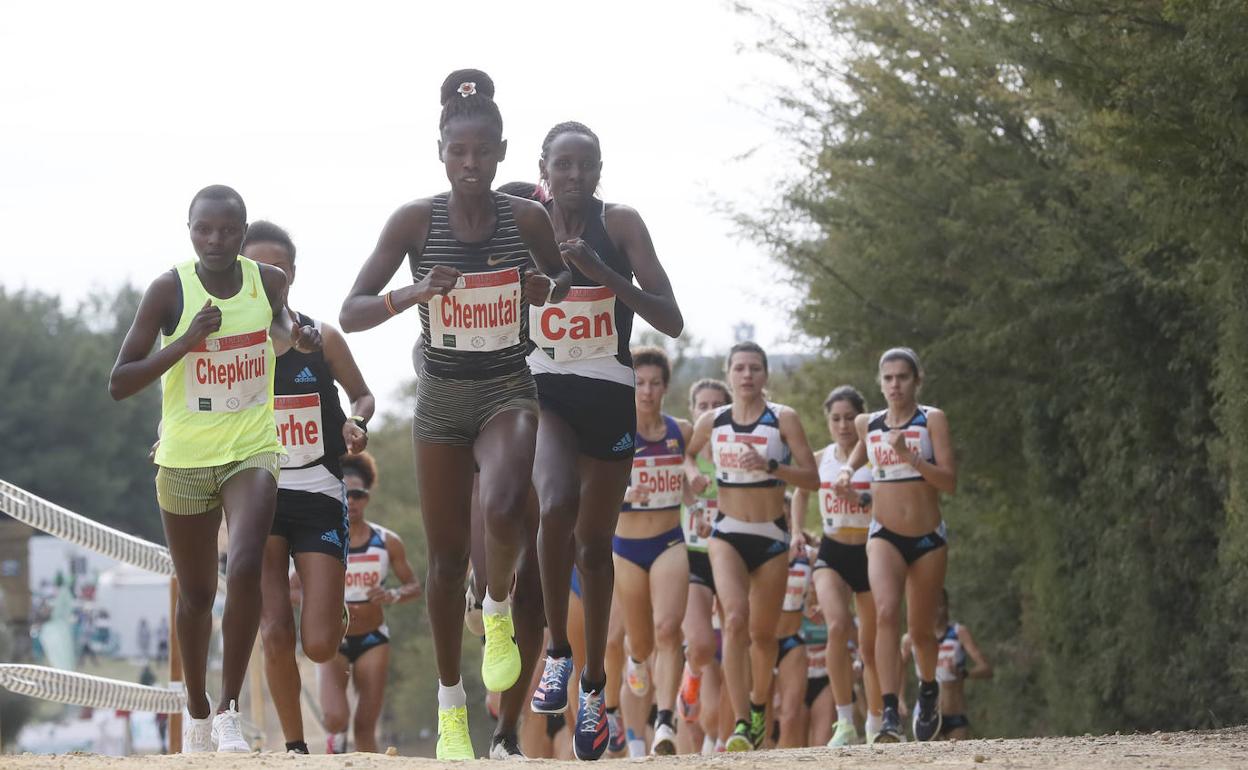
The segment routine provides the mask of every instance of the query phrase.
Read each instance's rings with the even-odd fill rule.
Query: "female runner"
[[[342,308],[339,321],[347,332],[368,329],[418,305],[425,351],[413,423],[417,472],[428,553],[427,597],[439,676],[439,759],[470,759],[474,756],[467,724],[466,697],[460,677],[463,584],[469,561],[473,475],[479,465],[481,506],[485,512],[488,574],[482,614],[486,640],[482,658],[482,680],[489,691],[505,692],[519,680],[522,667],[510,613],[509,593],[525,537],[525,517],[537,427],[537,392],[525,361],[528,350],[529,306],[563,299],[572,279],[560,256],[546,211],[538,203],[492,191],[491,185],[506,148],[492,80],[480,70],[453,71],[442,85],[439,150],[452,190],[403,205],[391,216]],[[406,257],[410,260],[413,283],[378,296]]]
[[[835,489],[836,478],[858,441],[854,420],[866,411],[863,396],[851,386],[843,385],[831,391],[823,406],[832,443],[816,453],[821,482],[818,498],[823,531],[818,557],[814,566],[814,582],[827,627],[827,667],[838,719],[829,746],[844,746],[858,741],[854,718],[853,694],[854,674],[847,643],[855,636],[851,600],[858,613],[858,630],[868,711],[865,729],[869,742],[880,729],[881,697],[875,666],[875,606],[868,577],[866,543],[871,520],[870,470],[864,466],[856,471],[849,491]],[[805,512],[810,494],[800,491],[794,495],[793,505]]]
[[[776,662],[775,699],[775,719],[779,728],[776,744],[778,748],[796,748],[804,746],[807,735],[805,712],[805,698],[807,687],[808,661],[805,642],[801,634],[811,574],[809,554],[803,553],[790,562],[781,616],[777,631],[778,641],[778,654]],[[793,537],[804,540],[805,533],[798,529]]]
[[[990,679],[993,675],[993,668],[978,646],[966,625],[950,620],[947,592],[943,591],[938,608],[935,631],[939,640],[939,648],[936,678],[941,685],[940,706],[942,717],[941,737],[948,740],[964,740],[970,737],[970,726],[965,689],[965,679]],[[903,640],[902,655],[903,664],[911,657],[913,648],[908,634]],[[973,667],[968,667],[968,659],[973,663]]]
[[[334,328],[288,308],[293,323],[317,327],[322,333],[323,351],[307,354],[291,350],[276,358],[274,406],[278,435],[284,446],[274,522],[265,547],[261,587],[262,597],[261,628],[266,676],[289,752],[307,754],[300,703],[301,680],[295,656],[296,639],[289,570],[292,557],[302,596],[299,637],[304,653],[317,664],[333,659],[345,631],[342,608],[347,547],[347,517],[340,458],[345,452],[360,453],[367,445],[366,424],[376,404],[341,334]],[[296,250],[288,232],[271,222],[257,221],[249,226],[241,248],[243,256],[281,269],[293,286]],[[338,383],[345,389],[351,405],[350,420],[344,414],[339,401]]]
[[[676,753],[674,710],[683,665],[681,625],[686,609],[687,590],[671,590],[672,586],[686,587],[689,582],[689,565],[680,518],[685,489],[682,468],[685,447],[693,425],[662,413],[662,402],[672,373],[667,355],[658,348],[634,349],[632,356],[636,380],[637,428],[632,476],[613,542],[617,597],[622,605],[628,648],[625,679],[631,691],[640,698],[647,694],[653,677],[654,701],[658,709],[651,755],[672,755]],[[651,678],[647,661],[654,652],[655,669]]]
[[[920,674],[919,694],[912,725],[915,740],[930,741],[941,732],[941,717],[936,669],[939,645],[933,630],[946,570],[948,549],[938,494],[955,492],[957,476],[948,421],[943,411],[917,402],[924,375],[916,353],[907,347],[886,350],[879,362],[880,387],[889,407],[884,410],[855,418],[859,441],[834,483],[842,497],[852,493],[852,482],[858,468],[867,463],[871,465],[873,518],[867,547],[869,575],[876,608],[876,667],[883,696],[883,721],[877,741],[896,742],[902,738],[898,706],[901,600],[907,598],[907,622]]]
[[[198,191],[188,209],[188,229],[195,257],[158,276],[145,292],[109,377],[109,394],[116,400],[128,398],[159,379],[162,387],[161,437],[155,450],[157,500],[177,578],[178,596],[175,619],[188,697],[183,739],[183,752],[248,752],[251,748],[242,733],[236,704],[260,621],[261,601],[256,587],[261,581],[264,544],[273,522],[281,448],[273,423],[274,358],[292,347],[307,354],[321,349],[320,333],[311,326],[295,326],[285,308],[287,281],[282,271],[238,255],[247,226],[246,204],[234,189],[217,184]],[[214,710],[206,691],[207,665],[218,576],[217,538],[223,513],[228,522],[227,594],[223,624],[223,656],[220,698]]]
[[[341,463],[348,502],[349,539],[345,597],[349,618],[346,634],[338,648],[336,657],[319,665],[320,697],[324,726],[328,736],[328,753],[343,753],[346,749],[346,733],[350,718],[347,690],[348,680],[353,680],[358,697],[353,726],[356,751],[377,752],[376,727],[383,703],[386,680],[389,674],[390,636],[384,621],[384,607],[417,599],[421,594],[421,588],[408,561],[404,544],[393,532],[364,518],[377,477],[376,461],[367,452],[343,457]],[[391,571],[401,583],[393,588],[382,587]],[[309,598],[297,572],[294,585],[303,589],[305,607]]]
[[[713,622],[714,584],[708,553],[708,539],[717,510],[717,487],[714,481],[714,466],[709,452],[705,448],[697,458],[699,470],[713,481],[690,505],[684,507],[685,516],[683,520],[689,561],[689,590],[686,614],[682,628],[686,646],[686,665],[678,702],[682,717],[687,721],[697,721],[713,745],[718,735],[718,704],[722,679],[718,661],[719,641]],[[690,413],[695,423],[704,414],[731,403],[731,395],[727,384],[715,379],[701,379],[690,388]]]
[[[674,337],[682,331],[684,322],[643,220],[632,207],[606,203],[595,197],[603,165],[598,137],[585,125],[569,121],[552,127],[543,143],[539,167],[553,225],[564,258],[572,268],[575,288],[559,305],[533,309],[529,325],[535,348],[528,357],[540,397],[541,417],[533,476],[541,507],[539,542],[542,584],[551,643],[540,685],[531,706],[538,713],[561,713],[566,709],[573,666],[566,622],[570,575],[575,561],[584,598],[586,663],[579,680],[574,746],[578,759],[598,759],[606,749],[610,737],[603,693],[607,677],[604,664],[613,588],[612,538],[632,467],[636,412],[629,344],[634,312],[660,331]]]
[[[756,343],[744,342],[732,346],[726,363],[734,403],[700,417],[686,451],[685,470],[694,494],[703,492],[711,481],[698,469],[697,456],[710,444],[719,488],[719,508],[709,548],[717,597],[723,609],[723,670],[736,722],[725,749],[744,752],[761,746],[766,735],[765,707],[771,693],[772,671],[778,653],[776,634],[785,589],[789,552],[795,557],[805,548],[801,537],[790,539],[783,485],[787,483],[813,490],[818,488],[818,473],[804,430],[796,413],[790,408],[766,401],[764,390],[768,376],[766,353]]]

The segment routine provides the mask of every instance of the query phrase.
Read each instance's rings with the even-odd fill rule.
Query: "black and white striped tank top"
[[[411,261],[413,280],[420,281],[438,264],[458,269],[463,275],[457,288],[444,297],[436,297],[419,306],[425,372],[435,377],[478,380],[510,375],[527,370],[528,334],[528,304],[522,299],[521,272],[534,264],[517,227],[510,202],[504,194],[495,192],[496,228],[490,239],[476,243],[463,243],[452,235],[448,211],[449,192],[433,197],[430,229],[420,259]]]

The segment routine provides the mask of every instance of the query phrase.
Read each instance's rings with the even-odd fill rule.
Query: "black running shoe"
[[[519,747],[516,736],[505,734],[496,734],[493,738],[489,758],[495,760],[522,759],[525,758]]]
[[[933,687],[931,691],[925,694],[921,689],[914,711],[912,727],[914,737],[916,741],[923,742],[931,741],[939,735],[942,727],[942,717],[939,707],[939,687]]]
[[[902,729],[899,715],[895,708],[886,707],[883,711],[881,729],[874,739],[874,743],[900,743],[902,740]]]

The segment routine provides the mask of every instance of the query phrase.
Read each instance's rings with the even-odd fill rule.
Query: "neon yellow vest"
[[[241,460],[263,452],[283,452],[274,428],[273,395],[275,356],[268,332],[274,316],[256,262],[239,256],[243,278],[241,291],[226,300],[209,296],[196,274],[194,260],[177,265],[176,270],[182,288],[183,310],[173,335],[161,337],[162,349],[181,337],[204,304],[210,300],[222,311],[222,327],[162,375],[162,419],[160,443],[154,460],[158,465],[177,468],[214,467]]]

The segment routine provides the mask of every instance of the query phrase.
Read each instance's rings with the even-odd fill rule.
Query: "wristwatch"
[[[349,420],[356,424],[357,426],[367,434],[368,432],[366,421],[363,417],[356,415],[349,417]]]
[[[770,458],[767,465],[768,473],[774,474],[778,468],[780,464],[775,458]]]

